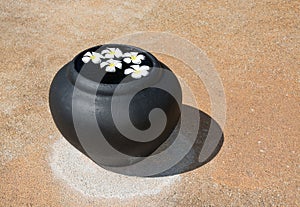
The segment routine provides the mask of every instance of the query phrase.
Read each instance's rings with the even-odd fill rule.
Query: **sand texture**
[[[300,96],[300,5],[299,1],[264,0],[260,1],[201,1],[197,0],[181,1],[177,0],[119,1],[70,1],[54,0],[50,1],[30,0],[17,1],[7,0],[0,3],[1,59],[0,72],[0,206],[28,207],[41,206],[53,207],[124,206],[289,206],[300,206],[300,167],[299,159],[300,137]],[[150,179],[128,177],[110,172],[100,168],[77,151],[62,138],[53,121],[48,107],[48,96],[50,84],[56,72],[79,52],[89,47],[107,42],[125,35],[141,31],[168,32],[190,41],[204,52],[211,61],[223,84],[226,98],[226,123],[224,129],[224,143],[220,151],[213,160],[198,168],[178,175]],[[211,105],[208,93],[203,83],[185,63],[165,54],[154,52],[155,56],[168,65],[178,76],[185,80],[195,95],[198,109],[211,115]],[[189,99],[183,100],[188,105]]]

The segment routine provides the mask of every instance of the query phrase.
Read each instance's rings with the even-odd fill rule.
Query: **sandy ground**
[[[182,206],[300,206],[299,164],[300,128],[299,124],[300,42],[300,5],[299,1],[178,1],[174,0],[154,1],[63,1],[59,0],[47,1],[28,0],[20,1],[7,0],[0,3],[1,32],[0,101],[0,124],[1,128],[0,147],[0,206]],[[50,84],[56,72],[80,51],[91,46],[105,43],[120,36],[139,31],[169,32],[191,41],[207,54],[221,78],[226,95],[227,117],[224,131],[224,144],[219,153],[212,161],[197,169],[179,175],[148,181],[136,179],[129,180],[104,171],[82,156],[62,139],[52,120],[48,105],[48,93]],[[171,67],[177,74],[187,81],[196,95],[199,109],[210,114],[210,101],[203,83],[181,62],[166,55],[156,54],[157,57]],[[69,155],[63,158],[72,160],[72,156],[81,161],[71,167],[74,172],[67,178],[60,175],[59,170],[67,170],[63,164],[65,160],[57,159],[57,155],[63,156],[64,150]],[[116,177],[121,184],[114,188],[114,178],[103,183],[97,172]],[[69,183],[84,175],[93,177],[74,185]],[[85,172],[80,164],[87,162],[91,173]],[[92,186],[91,180],[97,183],[97,178],[102,185]],[[112,192],[122,196],[116,196],[106,193],[113,188]],[[125,191],[132,185],[132,191]]]

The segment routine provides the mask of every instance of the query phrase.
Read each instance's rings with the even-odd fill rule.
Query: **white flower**
[[[146,56],[139,54],[138,56],[138,52],[129,52],[131,53],[126,53],[122,56],[126,58],[123,59],[124,62],[128,63],[128,64],[132,62],[132,63],[136,64],[140,64],[143,59],[144,61],[145,57]]]
[[[104,57],[100,54],[95,52],[90,53],[92,52],[89,52],[85,53],[82,59],[83,62],[86,63],[88,63],[91,59],[93,63],[98,64],[101,62],[101,58],[102,58]]]
[[[104,50],[100,53],[105,55],[103,56],[106,58],[114,58],[114,57],[118,58],[122,56],[123,55],[122,51],[118,48],[109,48]]]
[[[121,69],[122,68],[122,64],[121,61],[112,59],[107,60],[106,62],[102,62],[100,65],[101,69],[102,68],[106,66],[106,69],[104,69],[108,72],[114,72],[116,71],[116,67],[117,68]]]
[[[137,65],[134,65],[130,66],[131,68],[126,69],[124,72],[125,75],[131,74],[131,77],[137,79],[141,78],[143,76],[147,76],[149,74],[148,70],[150,69],[149,66],[144,65],[142,66]]]

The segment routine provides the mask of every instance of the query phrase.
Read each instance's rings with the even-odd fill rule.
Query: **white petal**
[[[140,70],[149,70],[151,68],[148,66],[144,65],[140,67]]]
[[[108,48],[110,51],[115,52],[116,49],[114,48]]]
[[[113,58],[113,63],[118,64],[116,63],[120,63],[122,62],[118,60],[114,60]]]
[[[131,55],[131,54],[127,52],[128,53],[124,53],[123,57],[130,57]]]
[[[105,54],[105,58],[113,58],[115,56],[112,54]]]
[[[101,61],[101,59],[96,57],[97,58],[92,59],[92,62],[95,64],[99,64]]]
[[[140,66],[138,65],[131,65],[130,67],[134,68],[135,70],[139,70]]]
[[[115,56],[118,58],[122,56],[123,55],[122,51],[118,48],[116,48],[115,52]]]
[[[131,54],[130,52],[131,56],[137,56],[138,54],[138,52],[131,52]]]
[[[139,73],[143,76],[146,76],[150,73],[146,70],[143,70]]]
[[[82,60],[84,63],[88,63],[90,61],[90,57],[83,57]]]
[[[106,49],[107,50],[104,50],[100,53],[102,54],[107,53],[111,52],[110,51]]]
[[[115,63],[114,59],[110,59],[106,61],[109,63]]]
[[[102,62],[100,65],[101,69],[102,68],[110,63],[106,62]]]
[[[122,63],[117,63],[116,66],[117,68],[121,69],[122,67]]]
[[[135,64],[140,64],[141,62],[141,60],[136,58],[137,59],[135,59],[131,61]]]
[[[125,68],[124,74],[127,75],[134,72],[134,70],[130,68],[126,69]]]
[[[94,52],[92,52],[92,56],[93,55],[98,58],[103,58],[103,57],[100,53]]]
[[[127,57],[128,58],[124,58],[123,61],[129,64],[131,62],[131,58]]]
[[[91,52],[88,52],[84,54],[84,56],[88,56],[88,57],[92,56]]]
[[[105,70],[108,72],[115,72],[116,71],[115,67],[113,67],[107,66]]]
[[[138,79],[141,78],[142,75],[139,73],[133,73],[131,74],[132,78]]]
[[[144,60],[145,58],[145,56],[140,54],[140,55],[137,56],[137,59]]]

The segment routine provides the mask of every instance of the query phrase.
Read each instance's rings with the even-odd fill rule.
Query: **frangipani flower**
[[[123,59],[124,62],[128,63],[128,64],[132,62],[132,63],[136,64],[140,64],[143,59],[144,61],[145,57],[145,56],[141,54],[138,55],[138,52],[129,52],[131,53],[126,53],[122,56],[126,58]]]
[[[150,73],[147,71],[151,68],[150,67],[145,65],[141,66],[137,65],[134,65],[130,66],[131,68],[126,69],[124,72],[125,75],[131,74],[131,77],[137,79],[141,78],[142,76],[146,76]]]
[[[101,69],[102,68],[106,66],[106,69],[104,69],[108,72],[114,72],[116,71],[116,67],[117,68],[121,69],[122,68],[122,64],[121,61],[112,59],[107,60],[106,62],[102,62],[100,65]]]
[[[84,63],[88,63],[91,59],[93,63],[98,64],[101,62],[101,58],[102,58],[104,57],[100,54],[96,52],[89,52],[85,53],[82,59],[82,60]]]
[[[105,55],[103,56],[106,58],[114,58],[114,57],[118,58],[122,56],[123,55],[122,51],[118,48],[109,48],[104,50],[100,53]]]

